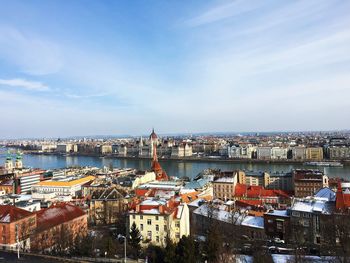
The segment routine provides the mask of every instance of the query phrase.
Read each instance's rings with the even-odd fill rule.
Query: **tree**
[[[219,255],[221,254],[222,250],[223,241],[217,224],[213,223],[208,229],[206,240],[204,246],[204,251],[205,257],[208,261],[209,263],[213,263],[218,261]]]
[[[197,258],[195,248],[195,244],[194,240],[191,236],[185,237],[187,236],[183,236],[180,240],[175,249],[176,253],[177,261],[175,262],[184,263],[192,263],[197,261]]]
[[[176,246],[168,236],[166,238],[166,244],[164,256],[164,262],[167,263],[173,263],[175,258],[176,258]]]
[[[142,238],[141,234],[135,223],[136,222],[134,222],[131,227],[129,235],[129,243],[134,250],[135,254],[138,255],[140,251],[141,247],[140,243]]]
[[[165,252],[164,248],[158,246],[150,245],[149,245],[146,250],[146,253],[148,260],[149,263],[164,263],[165,253]],[[174,262],[173,260],[172,262]]]

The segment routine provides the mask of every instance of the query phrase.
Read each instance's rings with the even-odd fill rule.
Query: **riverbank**
[[[303,165],[304,163],[313,160],[294,160],[290,159],[284,160],[272,160],[250,159],[236,159],[224,158],[219,156],[203,157],[194,157],[196,156],[188,157],[181,157],[161,156],[158,160],[170,161],[193,162],[221,162],[225,163],[248,164],[276,164],[287,165],[292,164]],[[85,154],[81,153],[66,153],[66,154],[51,152],[53,153],[48,153],[32,151],[23,151],[27,154],[40,155],[67,156],[80,156],[102,158],[134,160],[151,160],[151,157],[135,156],[121,156],[113,154],[105,154],[107,155],[92,153]],[[350,160],[340,160],[336,162],[340,162],[344,165],[350,166]],[[331,162],[328,160],[321,160],[325,162]],[[316,166],[309,166],[312,167],[318,167]]]

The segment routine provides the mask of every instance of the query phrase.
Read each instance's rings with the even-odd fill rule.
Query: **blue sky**
[[[159,133],[222,131],[322,130],[349,129],[350,99],[350,2],[314,0],[302,1],[253,0],[219,1],[61,1],[0,1],[0,110],[2,122],[0,129],[0,138],[23,137],[60,137],[76,135],[113,134],[145,134],[154,126]]]

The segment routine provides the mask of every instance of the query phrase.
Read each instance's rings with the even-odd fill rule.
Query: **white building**
[[[288,148],[287,150],[287,148],[273,147],[272,146],[271,153],[271,159],[281,160],[286,159],[287,159]]]
[[[58,196],[76,196],[81,192],[81,188],[83,184],[96,180],[94,176],[85,176],[87,177],[77,178],[70,178],[72,177],[64,178],[58,178],[55,180],[44,181],[40,182],[37,184],[32,186],[32,192],[35,193],[43,194],[48,193],[55,193],[57,197]]]
[[[272,147],[266,146],[259,146],[257,149],[257,159],[265,160],[267,159],[271,159]]]

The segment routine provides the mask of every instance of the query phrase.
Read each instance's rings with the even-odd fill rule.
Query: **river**
[[[122,159],[103,157],[75,156],[43,155],[23,154],[23,166],[36,168],[49,169],[62,168],[72,166],[90,166],[101,167],[105,166],[110,167],[111,163],[116,168],[133,168],[141,170],[145,170],[150,169],[150,161],[143,159]],[[295,168],[310,168],[310,166],[304,166],[300,164],[278,164],[256,163],[251,164],[247,163],[234,163],[214,161],[206,162],[171,160],[160,160],[160,163],[165,171],[171,176],[181,177],[186,176],[192,178],[196,176],[200,172],[205,169],[210,168],[220,169],[225,171],[239,169],[245,170],[264,171],[273,172],[278,171],[283,173]],[[324,171],[329,177],[338,177],[350,180],[350,166],[345,166],[343,167],[319,167],[319,169]],[[6,154],[6,149],[2,148],[0,151],[0,166],[5,162]],[[16,157],[14,153],[12,157]]]

